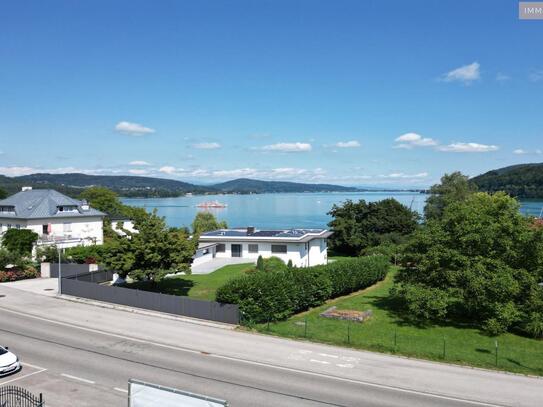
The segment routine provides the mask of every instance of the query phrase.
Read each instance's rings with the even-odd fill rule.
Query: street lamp
[[[60,247],[57,246],[58,256],[58,295],[60,295],[62,294],[61,283],[62,285],[61,266],[61,256]]]

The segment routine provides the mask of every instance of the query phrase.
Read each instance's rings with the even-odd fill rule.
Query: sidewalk
[[[21,280],[12,282],[1,283],[0,286],[5,287],[14,288],[36,294],[44,295],[49,296],[56,296],[58,292],[58,280],[54,278],[36,278],[32,279]]]

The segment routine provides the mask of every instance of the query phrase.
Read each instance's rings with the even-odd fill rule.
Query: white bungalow
[[[243,258],[255,260],[260,256],[267,258],[274,256],[281,258],[286,264],[291,259],[293,266],[304,267],[327,264],[327,240],[333,233],[325,229],[300,229],[278,230],[260,230],[250,227],[245,229],[222,229],[202,234],[199,239],[199,247],[194,258],[193,265],[197,265],[211,260],[215,258]]]
[[[38,246],[54,244],[61,248],[71,247],[80,245],[103,244],[103,219],[105,214],[89,206],[87,202],[73,199],[54,190],[46,189],[35,189],[25,187],[22,191],[0,201],[0,236],[11,228],[32,230],[39,235]]]

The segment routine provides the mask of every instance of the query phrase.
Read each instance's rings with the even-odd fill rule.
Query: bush
[[[22,255],[30,255],[34,244],[38,238],[38,234],[28,229],[10,229],[5,232],[2,238],[2,244],[8,251]]]
[[[92,245],[90,246],[78,246],[71,248],[67,249],[65,253],[68,260],[75,263],[82,264],[95,264],[100,262],[104,252],[106,246],[100,245]]]
[[[0,282],[8,282],[21,280],[35,278],[39,277],[39,273],[35,268],[31,267],[27,267],[25,270],[0,271]]]
[[[369,286],[381,280],[386,276],[389,266],[387,259],[381,255],[369,257],[348,259],[324,265],[307,268],[287,268],[284,262],[281,269],[273,272],[259,272],[248,274],[229,281],[217,290],[216,299],[220,302],[238,304],[242,313],[245,323],[255,323],[280,320],[285,319],[294,314],[322,304],[328,299],[347,294]]]

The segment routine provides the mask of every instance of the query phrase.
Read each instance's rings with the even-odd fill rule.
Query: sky
[[[227,1],[138,1],[27,1],[21,0],[0,5],[0,174],[14,176],[39,172],[146,175],[206,184],[242,177],[271,180],[332,183],[350,185],[425,186],[435,183],[445,173],[459,170],[470,176],[513,164],[543,161],[543,20],[518,20],[518,1],[503,0],[383,1],[321,1],[317,0]]]

